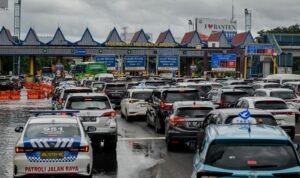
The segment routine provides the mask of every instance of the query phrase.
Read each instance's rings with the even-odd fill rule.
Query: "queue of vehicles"
[[[57,85],[52,99],[54,111],[35,111],[24,127],[16,128],[16,131],[22,133],[16,147],[14,159],[14,177],[21,177],[25,175],[47,174],[52,175],[59,174],[91,177],[92,159],[91,150],[96,150],[103,146],[109,150],[116,150],[118,137],[117,109],[120,109],[121,118],[129,122],[137,118],[141,118],[158,133],[165,134],[166,147],[170,152],[180,144],[194,144],[196,148],[193,165],[192,178],[221,177],[300,177],[300,162],[297,151],[300,147],[294,143],[296,119],[299,114],[297,86],[300,77],[292,76],[290,82],[287,77],[278,76],[278,80],[274,77],[265,82],[274,82],[269,85],[260,81],[249,81],[229,79],[209,82],[201,78],[177,78],[166,80],[159,78],[130,77],[114,78],[110,75],[97,74],[93,77],[83,78],[79,80],[74,79],[62,80]],[[284,81],[291,85],[285,85]],[[29,133],[30,129],[34,130]]]

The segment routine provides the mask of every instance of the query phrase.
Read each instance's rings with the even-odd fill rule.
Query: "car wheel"
[[[125,119],[128,123],[130,120],[130,116],[128,116],[128,112],[126,111]]]
[[[148,111],[146,114],[146,121],[147,127],[151,127],[150,121],[149,118]]]

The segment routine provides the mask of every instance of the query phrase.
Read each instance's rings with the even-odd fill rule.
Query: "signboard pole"
[[[193,57],[192,62],[193,67],[195,64],[195,59]],[[192,77],[194,77],[195,70],[196,69],[192,70]]]
[[[274,54],[273,61],[273,74],[276,74],[277,60],[276,54],[275,56]]]
[[[247,55],[245,55],[244,60],[244,78],[246,81],[247,77],[247,61],[248,63],[247,59]]]
[[[149,57],[148,54],[146,59],[147,59],[146,63],[147,62],[146,66],[147,64],[146,69],[146,74],[148,77],[149,73]]]
[[[158,60],[159,62],[158,57],[159,55],[157,51],[156,60],[156,72],[155,76],[158,76]]]
[[[180,57],[179,55],[177,61],[178,59],[178,76],[179,78],[181,74],[180,71]]]

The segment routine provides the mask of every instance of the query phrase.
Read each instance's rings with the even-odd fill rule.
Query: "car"
[[[282,99],[288,102],[291,102],[300,103],[300,98],[298,98],[294,91],[290,89],[284,88],[269,88],[267,89],[259,89],[254,92],[253,96],[260,97],[277,97]]]
[[[235,118],[240,116],[238,114],[245,110],[245,108],[227,108],[225,109],[216,109],[209,112],[205,118],[201,127],[205,129],[208,125],[213,124],[233,124]],[[250,116],[251,118],[256,120],[256,123],[268,125],[278,125],[275,118],[274,117],[270,112],[258,109],[247,109],[250,113],[251,114]]]
[[[136,86],[139,86],[140,84],[141,83],[137,81],[133,81],[131,82],[127,82],[126,85],[126,89],[131,89]]]
[[[150,98],[146,99],[148,103],[146,114],[146,118],[147,126],[153,126],[155,127],[155,131],[159,133],[160,132],[164,133],[165,127],[165,120],[172,108],[173,103],[177,101],[199,101],[200,99],[199,95],[198,94],[198,90],[191,88],[159,88],[154,90]]]
[[[14,178],[26,176],[31,176],[35,177],[39,175],[44,176],[57,176],[55,175],[69,176],[92,177],[93,159],[93,150],[88,137],[78,117],[70,114],[78,112],[79,111],[32,111],[33,116],[30,117],[24,127],[19,127],[15,128],[15,131],[21,133],[21,134],[15,146],[15,150],[13,156]],[[93,130],[94,128],[91,127],[87,129]]]
[[[104,89],[104,93],[106,93],[109,98],[111,103],[115,104],[115,106],[120,106],[121,101],[125,96],[127,90],[126,89],[126,84],[121,82],[117,82],[115,83],[108,83],[106,84]]]
[[[183,82],[181,83],[177,83],[176,86],[181,87],[186,87],[195,88],[197,89],[200,96],[204,98],[207,98],[208,94],[208,92],[209,92],[213,89],[221,89],[222,87],[222,85],[218,83],[214,82],[202,82],[198,83],[192,82]]]
[[[271,112],[274,116],[278,125],[282,127],[288,134],[293,140],[295,136],[296,115],[296,114],[293,109],[289,108],[289,107],[285,101],[279,98],[271,97],[242,97],[244,98],[240,98],[238,102],[236,107],[239,108],[260,109],[266,111]]]
[[[168,116],[165,121],[165,138],[168,150],[172,150],[174,146],[175,146],[181,143],[196,141],[198,133],[199,133],[199,129],[206,115],[211,111],[215,109],[215,107],[212,102],[208,101],[178,101],[174,103],[171,112],[172,114]]]
[[[248,83],[243,80],[228,80],[224,82],[222,82],[223,86],[234,85],[248,85]]]
[[[143,83],[147,86],[152,86],[157,87],[166,85],[165,81],[159,80],[148,80],[140,82]]]
[[[229,108],[235,106],[239,98],[249,96],[249,93],[245,91],[236,89],[218,89],[216,90],[211,90],[208,94],[208,100],[212,101],[214,104],[219,105],[219,108]]]
[[[64,87],[60,93],[60,95],[57,102],[56,103],[56,108],[59,109],[63,108],[66,100],[69,94],[76,93],[92,93],[93,91],[92,89],[85,87],[66,87],[65,89]]]
[[[252,96],[254,92],[254,88],[252,86],[248,85],[226,85],[228,86],[224,86],[223,89],[237,89],[245,91],[251,96]]]
[[[97,81],[110,82],[114,80],[114,78],[113,74],[108,73],[104,73],[102,74],[96,74],[94,78],[95,78],[95,81]]]
[[[257,82],[252,85],[252,86],[254,89],[255,90],[263,88],[279,88],[282,86],[280,84],[276,83],[270,83],[272,82],[268,83],[261,82]]]
[[[184,82],[193,82],[198,83],[207,81],[203,78],[184,78]]]
[[[110,150],[115,150],[117,145],[117,127],[116,112],[113,105],[111,104],[109,98],[105,94],[101,93],[76,93],[68,96],[66,103],[63,110],[76,110],[81,112],[77,114],[86,129],[90,126],[97,128],[96,130],[88,133],[91,139],[93,145],[95,149],[98,149],[101,141],[105,142],[104,143],[104,148]]]
[[[261,125],[238,124],[218,125],[211,124],[207,128],[199,138],[198,146],[194,156],[192,178],[223,177],[247,177],[251,178],[260,177],[299,177],[300,173],[300,169],[299,158],[297,152],[299,145],[294,144],[286,133],[279,126]]]
[[[265,82],[270,82],[279,83],[281,85],[285,83],[286,82],[299,82],[300,80],[300,75],[296,74],[271,74],[273,75],[269,75],[262,80]]]
[[[142,89],[131,89],[127,90],[127,95],[126,93],[125,97],[121,102],[121,116],[125,118],[126,121],[130,121],[131,117],[136,116],[146,116],[147,106],[148,103],[144,100],[150,98],[151,95],[153,91],[153,89],[147,89],[140,88]]]
[[[91,86],[91,88],[92,88],[94,92],[102,92],[104,88],[106,83],[105,82],[97,81],[95,82],[93,82]]]
[[[300,85],[299,87],[300,83],[300,82],[284,82],[286,83],[282,84],[282,88],[287,88],[293,90],[297,96],[300,96]]]
[[[9,77],[5,76],[0,76],[0,90],[13,90],[15,88],[13,83],[10,79]]]

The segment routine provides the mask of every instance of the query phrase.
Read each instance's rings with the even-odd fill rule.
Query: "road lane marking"
[[[139,141],[148,140],[165,140],[165,137],[140,137],[134,138],[135,137],[131,138],[118,138],[118,140],[123,141],[134,141],[141,140]]]

